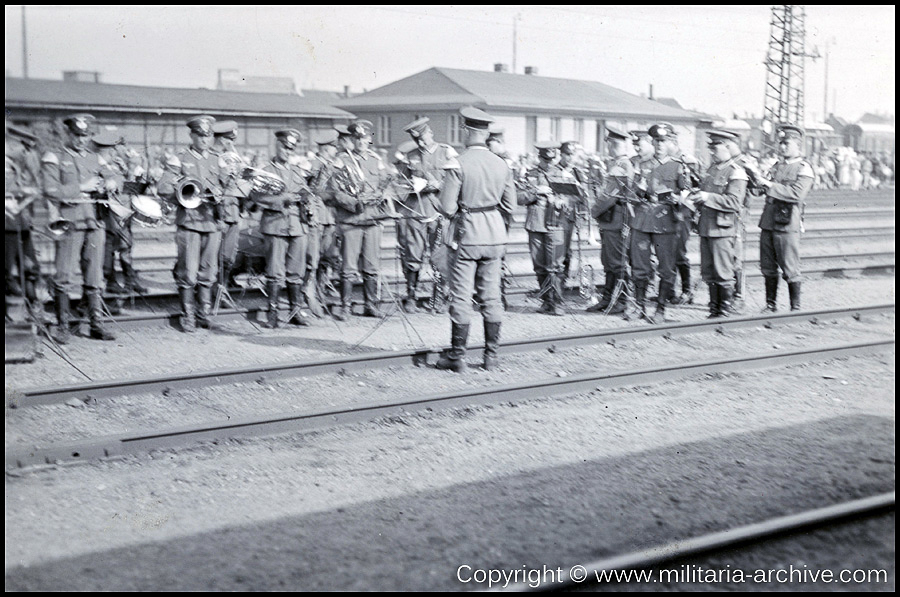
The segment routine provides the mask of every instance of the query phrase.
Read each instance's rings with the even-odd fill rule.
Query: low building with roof
[[[297,93],[251,93],[219,90],[136,86],[65,80],[7,78],[5,106],[8,121],[29,127],[42,137],[53,136],[58,130],[60,118],[73,112],[87,112],[95,115],[99,127],[116,128],[130,146],[149,152],[154,147],[179,147],[190,143],[189,132],[185,124],[187,117],[200,113],[209,114],[219,119],[235,120],[240,127],[236,144],[239,151],[269,155],[274,151],[274,132],[282,128],[291,127],[308,133],[313,130],[329,128],[354,116],[321,97],[308,98]],[[310,134],[300,143],[303,150],[311,148]]]
[[[375,126],[375,146],[393,151],[399,144],[409,139],[402,127],[420,117],[429,117],[436,140],[461,148],[464,139],[462,123],[457,110],[464,106],[471,105],[489,112],[505,130],[505,141],[511,156],[532,152],[534,143],[541,139],[580,142],[588,152],[605,153],[605,127],[608,122],[626,129],[645,128],[658,121],[669,121],[680,133],[682,149],[697,152],[697,128],[709,119],[697,113],[665,105],[598,82],[546,77],[529,74],[466,70],[434,67],[424,71],[348,99],[338,101],[334,104],[373,122]],[[705,147],[705,139],[700,139],[701,146]]]

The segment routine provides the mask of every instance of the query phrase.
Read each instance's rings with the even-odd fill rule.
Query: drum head
[[[159,224],[163,218],[161,204],[151,197],[142,195],[132,197],[132,207],[134,211],[134,219],[142,224],[153,226]]]

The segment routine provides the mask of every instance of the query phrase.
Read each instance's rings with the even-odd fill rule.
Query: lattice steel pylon
[[[817,52],[808,54],[805,45],[805,6],[780,5],[772,7],[769,44],[765,63],[767,70],[764,114],[763,118],[764,142],[765,147],[774,147],[774,125],[781,123],[791,123],[804,128],[805,92],[805,58],[815,59],[819,57]]]

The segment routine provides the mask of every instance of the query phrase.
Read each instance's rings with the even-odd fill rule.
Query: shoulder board
[[[798,175],[799,176],[814,178],[814,173],[812,168],[808,162],[804,160],[800,165],[800,169]]]
[[[59,165],[59,158],[55,153],[51,152],[47,152],[42,156],[41,161],[42,163],[53,164]]]
[[[452,157],[445,162],[441,167],[448,170],[453,169],[460,169],[461,165],[456,157]]]
[[[735,164],[732,166],[730,174],[728,180],[741,180],[748,181],[749,177],[745,169]]]

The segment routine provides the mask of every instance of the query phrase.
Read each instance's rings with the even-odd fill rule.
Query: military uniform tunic
[[[766,191],[765,205],[759,223],[761,231],[760,240],[760,266],[763,276],[777,278],[779,267],[783,277],[788,283],[801,281],[799,248],[801,221],[801,209],[814,181],[814,174],[811,166],[801,156],[789,160],[780,160],[775,166],[772,172],[773,183]]]
[[[449,313],[454,324],[469,325],[473,314],[472,299],[474,294],[485,322],[501,322],[503,311],[500,292],[501,262],[507,240],[507,231],[504,221],[512,212],[516,195],[511,171],[504,160],[490,152],[484,144],[473,144],[457,159],[458,167],[448,169],[439,201],[439,211],[450,220],[447,237],[443,240],[449,246],[451,267],[450,284],[451,301]]]
[[[334,169],[333,162],[318,154],[312,161],[312,166],[308,181],[311,193],[312,202],[315,210],[315,218],[320,228],[318,248],[318,256],[314,261],[310,260],[310,271],[314,272],[321,267],[331,267],[334,272],[340,271],[341,258],[336,228],[335,209],[327,204],[328,183]]]
[[[40,267],[32,236],[34,202],[30,202],[15,217],[6,212],[5,219],[5,274],[7,286],[13,281],[14,270],[17,266],[24,275],[27,282],[35,283],[40,276]],[[30,187],[36,192],[40,189],[37,177],[38,166],[29,166],[27,155],[13,157],[6,154],[5,165],[5,193],[8,200],[15,202],[18,207],[28,197],[22,197],[21,193],[24,187]]]
[[[98,154],[87,150],[79,151],[67,147],[58,154],[48,153],[42,158],[41,175],[44,193],[49,202],[50,220],[64,219],[71,222],[71,229],[57,240],[54,283],[58,291],[70,294],[77,284],[77,270],[81,268],[85,294],[101,294],[103,287],[103,263],[105,239],[105,225],[98,213],[97,205],[86,201],[91,199],[90,194],[81,191],[79,185],[102,173]]]
[[[739,233],[739,217],[746,193],[748,178],[744,169],[733,158],[720,164],[712,164],[702,181],[700,189],[705,200],[699,207],[700,213],[698,232],[700,238],[701,260],[701,275],[704,282],[730,287],[734,284],[735,243],[736,237]]]
[[[626,224],[630,198],[633,193],[632,185],[635,174],[634,163],[628,158],[623,156],[616,159],[609,171],[601,193],[593,207],[592,212],[601,234],[601,259],[605,276],[623,280],[626,272],[624,228]]]

